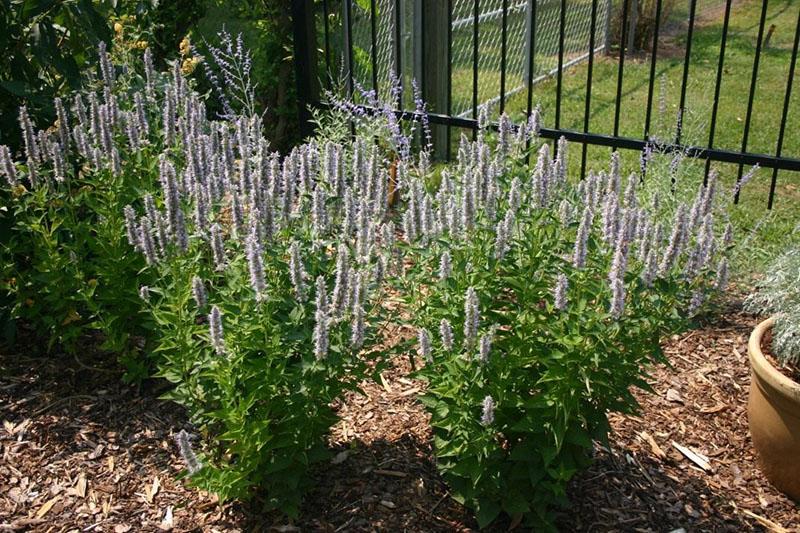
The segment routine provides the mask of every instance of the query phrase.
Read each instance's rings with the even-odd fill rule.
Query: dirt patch
[[[478,528],[470,513],[451,499],[436,471],[427,416],[415,399],[424,384],[409,378],[410,365],[406,358],[398,358],[377,383],[364,383],[362,395],[349,395],[339,407],[342,419],[330,436],[335,459],[314,471],[315,487],[305,501],[300,521],[290,524],[276,515],[261,513],[258,503],[218,505],[214,497],[188,487],[174,477],[182,468],[171,438],[175,431],[189,427],[182,409],[157,399],[160,382],[148,382],[141,390],[122,384],[117,373],[102,369],[105,357],[86,351],[80,364],[68,357],[33,358],[5,352],[0,357],[0,409],[5,426],[0,431],[0,530],[65,531],[328,531],[470,531]],[[745,341],[758,319],[734,307],[713,322],[664,344],[673,368],[655,367],[651,381],[654,393],[636,393],[643,410],[636,416],[611,415],[614,431],[608,448],[597,445],[593,467],[575,478],[568,489],[572,507],[559,515],[558,528],[567,531],[669,531],[682,527],[688,531],[742,531],[800,527],[800,513],[792,502],[770,486],[758,469],[747,430],[746,408],[749,374]],[[394,327],[388,329],[389,337],[406,337],[412,332]],[[490,531],[506,531],[508,523],[497,523]]]

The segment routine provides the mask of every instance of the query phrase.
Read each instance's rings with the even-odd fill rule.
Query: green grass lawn
[[[734,208],[733,217],[745,233],[757,228],[740,260],[740,267],[756,268],[790,241],[800,242],[800,174],[779,171],[774,210],[768,214],[766,209],[772,169],[760,169],[742,193],[739,205]],[[766,27],[774,24],[776,28],[769,47],[762,51],[747,149],[756,153],[775,153],[795,29],[800,8],[794,0],[771,0],[767,14]],[[741,149],[762,1],[746,0],[735,4],[731,16],[722,82],[714,147],[737,151]],[[722,32],[723,9],[707,10],[720,2],[698,1],[698,17],[692,42],[682,142],[702,146],[708,145],[710,119]],[[656,65],[657,77],[653,101],[651,133],[665,139],[674,139],[686,43],[685,6],[670,18],[671,31],[660,42]],[[619,132],[623,136],[643,139],[650,67],[650,53],[641,53],[625,58]],[[618,64],[618,57],[601,54],[595,57],[593,76],[589,132],[613,134]],[[565,71],[562,82],[561,128],[583,131],[588,65],[585,61]],[[800,158],[800,92],[796,76],[782,154]],[[541,106],[544,126],[552,127],[555,121],[556,79],[550,79],[535,85],[533,101]],[[454,73],[454,101],[471,97],[471,71]],[[681,174],[692,190],[702,178],[705,162],[685,162]],[[589,146],[587,165],[588,169],[606,168],[610,148]],[[523,91],[507,100],[506,109],[514,118],[521,119],[526,108],[527,93]],[[736,179],[738,166],[713,162],[712,167],[718,169],[727,194]],[[622,150],[624,169],[628,173],[639,168],[639,153]],[[577,176],[580,169],[580,145],[573,145],[570,154],[570,173]],[[499,72],[483,69],[478,74],[486,80],[481,85],[498,85]]]

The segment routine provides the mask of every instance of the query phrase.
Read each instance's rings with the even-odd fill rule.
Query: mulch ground
[[[0,358],[0,531],[225,531],[468,531],[478,528],[471,514],[451,499],[433,464],[427,416],[415,399],[423,384],[408,377],[408,361],[399,358],[378,383],[364,383],[364,395],[348,396],[339,408],[342,419],[330,436],[335,459],[315,472],[315,488],[307,497],[300,520],[291,524],[275,515],[260,513],[257,504],[218,504],[212,496],[187,487],[174,477],[183,469],[171,436],[181,429],[191,430],[181,409],[157,398],[161,384],[153,380],[140,389],[122,383],[118,373],[102,368],[102,360],[87,348],[79,361],[66,357],[35,358],[25,353],[5,351]],[[572,505],[558,516],[560,531],[756,531],[800,528],[800,513],[794,503],[771,487],[757,468],[747,429],[746,402],[750,380],[746,352],[746,338],[758,319],[733,308],[713,323],[670,340],[664,346],[673,366],[653,369],[653,394],[637,393],[643,409],[637,417],[613,415],[610,450],[597,445],[593,467],[576,477],[568,490]],[[699,465],[686,457],[693,452],[702,455]],[[497,523],[492,531],[507,531],[509,523]]]

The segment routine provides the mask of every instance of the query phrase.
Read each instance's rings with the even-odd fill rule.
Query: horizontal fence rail
[[[738,179],[747,165],[772,169],[767,207],[774,204],[778,171],[800,171],[797,142],[786,134],[800,127],[798,103],[792,94],[800,33],[800,7],[789,0],[746,0],[732,9],[733,0],[686,0],[681,6],[668,0],[293,0],[297,87],[302,106],[325,107],[318,82],[330,90],[338,90],[370,113],[360,93],[371,90],[382,101],[395,102],[397,116],[413,118],[415,86],[426,102],[436,157],[451,158],[454,129],[477,131],[479,108],[486,106],[495,121],[504,111],[520,122],[539,104],[545,116],[541,137],[581,143],[580,177],[585,176],[590,147],[640,151],[678,152],[705,160],[706,176],[713,161],[735,166]],[[780,115],[778,124],[771,124],[767,133],[778,137],[772,148],[765,145],[763,130],[756,145],[752,135],[765,105]],[[764,104],[758,81],[768,67],[769,77],[787,81],[778,94],[766,94],[772,105]],[[690,124],[709,95],[708,112],[699,135],[690,136]],[[731,127],[731,101],[740,95],[747,98],[744,117]],[[740,71],[744,48],[748,83],[736,89],[732,82],[732,60]],[[734,21],[736,12],[749,6],[754,15],[745,29]],[[674,118],[667,118],[667,85],[678,93]],[[708,54],[708,39],[716,40],[718,55],[698,61],[698,54]],[[780,21],[780,44],[769,46],[778,25]],[[743,123],[738,141],[729,139],[739,122]],[[636,134],[630,123],[642,118]],[[308,120],[307,111],[301,111],[301,119]],[[598,123],[606,110],[605,124]]]

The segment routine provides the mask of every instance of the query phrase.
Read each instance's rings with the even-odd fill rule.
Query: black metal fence
[[[338,85],[357,102],[360,87],[387,99],[395,79],[401,91],[396,111],[401,114],[414,110],[411,81],[417,81],[434,127],[434,147],[439,157],[451,157],[453,129],[477,130],[479,105],[492,105],[496,116],[504,112],[529,115],[541,93],[548,93],[549,128],[542,128],[541,137],[555,139],[562,137],[581,144],[581,176],[586,172],[588,147],[595,146],[641,151],[649,146],[662,151],[678,151],[706,160],[706,173],[712,161],[735,164],[740,179],[746,164],[772,169],[768,206],[772,209],[779,170],[800,172],[800,154],[784,154],[788,120],[800,112],[792,94],[800,31],[800,5],[784,0],[780,20],[791,20],[791,30],[782,29],[784,47],[771,60],[770,78],[786,77],[780,93],[767,95],[779,121],[770,127],[777,130],[774,148],[751,151],[750,146],[761,60],[777,25],[767,26],[769,0],[754,0],[761,6],[754,46],[743,46],[749,65],[746,106],[739,143],[719,146],[719,122],[727,76],[726,54],[731,36],[732,0],[684,0],[686,11],[674,16],[676,0],[293,0],[296,73],[302,120],[309,119],[307,108],[326,104],[319,88]],[[680,61],[676,120],[668,133],[654,133],[654,110],[665,106],[655,96],[661,63]],[[720,24],[714,74],[706,72],[703,88],[692,87],[693,47],[702,28]],[[710,94],[709,87],[714,89],[701,141],[687,142],[684,125],[690,100],[698,90]],[[596,96],[592,91],[601,74],[606,79],[605,96],[613,95],[613,113],[604,128],[591,122]],[[644,108],[626,109],[626,69],[635,68]],[[641,135],[621,127],[624,112],[644,117]],[[565,84],[569,77],[570,123],[565,122]],[[645,44],[636,49],[634,32],[646,31]],[[666,33],[670,33],[674,43],[668,51],[660,50]],[[644,31],[639,24],[645,16],[650,23]],[[575,112],[576,102],[583,114]]]

